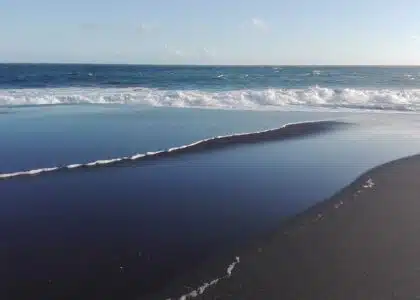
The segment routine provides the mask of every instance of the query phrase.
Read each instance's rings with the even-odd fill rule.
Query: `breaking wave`
[[[59,172],[93,168],[104,167],[120,163],[124,163],[154,160],[167,157],[171,157],[182,154],[196,153],[220,149],[225,147],[243,144],[247,144],[286,139],[302,137],[310,135],[322,133],[336,128],[343,125],[348,125],[347,123],[336,121],[308,121],[310,122],[290,123],[278,128],[255,132],[234,134],[230,135],[213,137],[197,141],[190,144],[154,152],[139,153],[129,156],[107,159],[98,160],[86,163],[80,163],[61,166],[49,167],[9,173],[0,173],[0,180],[4,180],[19,177],[26,177]]]
[[[253,90],[236,90],[211,92],[202,90],[165,90],[145,88],[73,88],[29,89],[6,89],[0,90],[0,106],[33,105],[80,104],[84,103],[95,104],[145,104],[155,106],[190,107],[239,109],[292,109],[297,107],[337,109],[387,110],[404,111],[420,111],[420,89],[397,90],[393,89],[354,89],[350,88],[334,89],[315,86],[304,89],[275,89]]]

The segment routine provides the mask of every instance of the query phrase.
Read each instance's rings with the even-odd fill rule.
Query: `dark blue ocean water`
[[[416,68],[239,67],[186,67],[39,65],[0,65],[0,174],[103,160],[179,146],[209,137],[274,128],[292,122],[327,119],[344,120],[358,125],[323,135],[293,140],[239,146],[147,162],[116,165],[0,181],[0,266],[0,299],[90,299],[138,299],[165,286],[179,275],[199,265],[202,260],[224,249],[228,252],[232,245],[244,243],[278,226],[281,221],[328,197],[369,168],[389,160],[416,153],[420,146],[417,136],[420,124],[417,114],[397,112],[403,110],[416,110]],[[209,108],[236,108],[236,110],[204,109]]]
[[[333,88],[418,88],[420,81],[420,67],[381,67],[359,66],[342,67],[338,66],[200,66],[106,65],[14,64],[0,64],[0,88],[36,88],[81,87],[138,87],[177,90],[205,90],[212,91],[246,89],[286,88],[305,88],[316,85]]]

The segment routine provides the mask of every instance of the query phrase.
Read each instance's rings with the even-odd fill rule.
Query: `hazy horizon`
[[[1,62],[0,60],[0,65],[28,65],[32,64],[37,65],[91,65],[98,66],[102,65],[117,66],[168,66],[191,67],[420,67],[420,64],[405,64],[407,65],[399,64],[192,64],[184,63],[186,64],[174,63],[112,63],[90,62],[24,62],[26,61],[18,62]]]

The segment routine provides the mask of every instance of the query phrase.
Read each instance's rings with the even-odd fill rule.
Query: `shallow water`
[[[315,120],[341,117],[344,113],[324,113],[292,112],[285,114],[274,112],[235,111],[190,109],[156,108],[145,106],[101,106],[81,105],[79,106],[59,106],[12,108],[7,110],[14,113],[3,115],[0,119],[0,136],[2,140],[0,168],[1,173],[61,165],[86,162],[166,149],[191,143],[203,139],[221,135],[228,135],[234,133],[251,132],[280,127],[287,123],[309,120]]]

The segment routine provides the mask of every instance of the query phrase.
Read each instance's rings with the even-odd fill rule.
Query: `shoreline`
[[[369,299],[417,299],[420,294],[420,258],[415,254],[420,252],[420,242],[416,242],[420,229],[420,222],[416,220],[420,212],[420,202],[416,203],[416,198],[420,193],[420,187],[416,186],[416,175],[420,175],[420,155],[414,155],[388,162],[370,169],[329,198],[288,219],[282,221],[278,229],[253,240],[227,255],[227,251],[206,261],[196,269],[175,280],[165,289],[147,299],[181,299],[180,297],[223,274],[226,265],[236,256],[240,258],[240,262],[230,277],[209,287],[193,299]]]
[[[254,144],[268,142],[281,141],[290,139],[303,138],[308,136],[320,134],[338,129],[353,124],[332,120],[319,120],[317,121],[307,121],[292,123],[288,123],[276,128],[259,131],[244,133],[236,133],[228,135],[211,137],[193,142],[192,143],[163,150],[143,153],[137,153],[127,156],[123,156],[114,158],[100,159],[95,161],[82,163],[74,163],[69,165],[48,167],[7,173],[0,173],[0,180],[8,180],[19,177],[30,177],[53,173],[74,171],[105,167],[112,165],[128,163],[137,163],[188,154],[206,152],[247,144]]]

